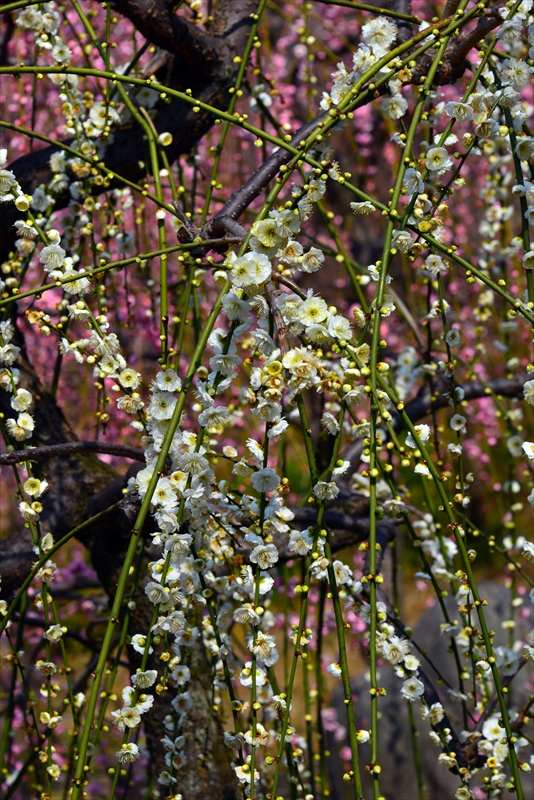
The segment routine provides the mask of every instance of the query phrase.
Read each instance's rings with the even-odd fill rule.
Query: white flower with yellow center
[[[278,233],[277,226],[277,220],[270,217],[270,218],[255,222],[251,228],[251,234],[266,248],[281,246],[284,238]]]
[[[252,563],[257,563],[261,569],[266,570],[271,568],[279,560],[279,554],[275,544],[261,544],[254,548],[251,553],[249,558]]]
[[[392,239],[392,246],[401,252],[408,252],[412,246],[414,242],[412,236],[406,231],[394,231]]]
[[[424,190],[424,183],[420,172],[413,168],[408,168],[405,173],[403,181],[403,184],[411,198],[415,194],[421,194]]]
[[[259,723],[256,723],[256,729],[255,736],[252,728],[245,733],[244,738],[246,742],[254,747],[265,746],[269,743],[270,737],[264,726]]]
[[[425,270],[432,275],[436,276],[444,272],[448,269],[448,263],[443,261],[443,259],[438,255],[432,254],[427,257],[425,261]]]
[[[385,54],[397,36],[397,26],[390,20],[378,16],[362,26],[362,38],[366,45],[372,47],[374,54],[379,57]]]
[[[530,563],[534,562],[534,544],[527,541],[523,543],[522,548],[521,555]]]
[[[142,689],[151,687],[155,682],[157,678],[157,670],[150,670],[144,671],[138,670],[131,678],[133,684],[138,688]]]
[[[55,643],[59,641],[63,635],[64,632],[62,628],[59,624],[55,624],[48,627],[44,634],[44,638],[53,643]]]
[[[328,317],[328,307],[326,303],[322,298],[312,296],[302,303],[299,310],[299,319],[306,325],[311,325],[323,322]]]
[[[16,411],[20,412],[27,411],[33,403],[33,399],[31,393],[27,390],[22,388],[18,389],[11,399],[10,403],[12,408]]]
[[[460,122],[473,120],[474,114],[473,108],[468,104],[460,102],[451,102],[446,103],[445,109],[447,115],[456,119]]]
[[[408,108],[408,101],[400,94],[394,94],[393,96],[384,98],[381,102],[381,108],[385,115],[393,119],[400,119],[406,112]]]
[[[424,684],[417,677],[412,677],[405,681],[404,680],[401,690],[402,696],[409,702],[413,702],[419,699],[423,695],[424,689]]]
[[[118,376],[118,380],[123,388],[128,389],[135,390],[139,385],[141,377],[139,373],[134,370],[130,368],[125,368],[127,369],[122,370]]]
[[[40,480],[34,477],[31,477],[26,480],[23,486],[25,493],[32,497],[38,498],[42,496],[48,489],[49,483],[45,480]]]
[[[203,427],[210,428],[217,428],[224,425],[228,421],[229,413],[226,407],[222,406],[212,406],[212,407],[205,409],[198,417],[199,424]]]
[[[429,149],[426,155],[426,166],[431,173],[431,177],[439,177],[447,171],[452,168],[453,164],[446,149],[443,147],[435,147]]]
[[[39,261],[43,264],[45,271],[49,272],[56,271],[60,271],[63,267],[66,255],[65,250],[57,244],[53,243],[43,248],[39,257]]]
[[[534,405],[534,380],[530,380],[523,384],[523,391],[524,399],[528,404]]]
[[[311,247],[309,251],[299,258],[297,268],[301,271],[308,273],[313,273],[319,270],[324,260],[324,255],[321,250]]]
[[[273,211],[270,212],[270,216],[276,221],[277,227],[277,232],[283,239],[288,239],[293,235],[298,233],[300,229],[300,219],[298,213],[291,209],[287,209],[279,212]]]
[[[371,48],[364,44],[360,44],[356,52],[353,56],[353,66],[357,74],[363,74],[373,67],[378,57],[372,52]]]
[[[533,67],[528,65],[525,61],[518,60],[510,58],[505,61],[501,74],[501,80],[504,85],[512,86],[515,90],[520,91],[525,88],[531,76],[534,71]]]
[[[168,602],[169,598],[169,591],[159,583],[155,582],[149,582],[145,588],[145,593],[152,604],[164,604]]]
[[[148,409],[151,418],[156,421],[167,420],[171,418],[173,414],[177,399],[171,392],[163,391],[155,391],[152,396]]]
[[[362,202],[351,202],[350,207],[353,213],[358,216],[362,215],[365,216],[375,213],[376,209],[371,202],[367,201]]]
[[[328,672],[335,678],[341,678],[342,674],[342,672],[340,664],[335,662],[330,664],[326,667],[327,672]]]
[[[424,445],[428,441],[431,431],[429,426],[425,424],[421,424],[413,427],[418,437]],[[411,433],[408,433],[405,443],[407,447],[413,448],[419,447],[418,446]]]
[[[299,242],[290,239],[284,248],[278,251],[277,257],[280,261],[293,266],[297,266],[299,259],[303,252],[303,247]]]
[[[242,686],[248,687],[252,687],[252,674],[253,676],[252,661],[247,661],[240,675],[239,680]],[[260,667],[256,665],[255,674],[255,683],[256,687],[261,687],[267,683],[267,673]]]
[[[311,550],[313,545],[313,540],[307,531],[301,532],[296,530],[291,531],[288,547],[289,551],[305,557]]]
[[[332,481],[328,482],[323,481],[319,481],[313,488],[313,492],[315,496],[318,500],[324,500],[335,499],[339,493],[339,489],[336,484]]]
[[[482,729],[482,736],[489,741],[496,741],[507,735],[505,729],[501,727],[498,721],[500,715],[494,715],[484,722]]]
[[[121,750],[116,753],[116,756],[120,764],[130,764],[136,761],[140,756],[140,752],[138,746],[132,742],[131,742],[121,744]]]

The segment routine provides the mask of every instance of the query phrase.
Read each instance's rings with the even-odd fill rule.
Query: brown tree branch
[[[524,383],[529,380],[529,375],[524,374],[509,378],[497,378],[486,382],[474,381],[460,386],[464,393],[464,400],[469,401],[489,397],[493,394],[497,396],[512,397],[519,397],[522,391]],[[425,383],[417,397],[406,404],[405,410],[412,422],[418,421],[433,411],[448,406],[453,386],[452,381],[442,378],[441,393],[437,395],[431,395],[429,384]],[[395,431],[402,429],[402,422],[399,416],[394,422]]]
[[[210,34],[173,12],[174,3],[170,3],[165,0],[113,0],[114,10],[129,19],[135,27],[148,41],[170,53],[179,54],[184,74],[191,77],[200,77],[199,72],[206,78],[223,66],[224,56],[224,47],[219,37]]]
[[[401,19],[396,19],[395,21],[398,31],[397,39],[399,43],[405,43],[413,36],[412,27],[412,23]],[[412,16],[412,4],[411,0],[391,0],[390,5],[390,10],[407,15]]]
[[[112,455],[123,457],[141,462],[145,461],[144,453],[142,449],[120,444],[102,442],[76,441],[40,447],[34,447],[26,450],[0,453],[0,466],[11,465],[28,461],[35,462],[71,453],[78,453],[82,452]]]

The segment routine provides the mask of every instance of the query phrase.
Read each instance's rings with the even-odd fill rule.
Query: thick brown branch
[[[144,453],[142,449],[125,445],[102,442],[79,441],[64,443],[42,447],[31,448],[27,450],[0,453],[0,465],[11,465],[28,461],[35,462],[72,453],[84,452],[105,454],[123,457],[141,462],[145,462]]]
[[[499,378],[491,380],[485,383],[476,381],[465,384],[461,387],[464,393],[464,400],[469,401],[489,397],[493,394],[497,396],[512,397],[520,397],[524,383],[529,380],[529,376],[525,374],[509,378]],[[405,411],[413,423],[420,420],[435,410],[445,407],[449,404],[452,387],[451,382],[445,379],[444,391],[437,396],[431,396],[429,385],[426,384],[416,398],[406,404]],[[396,430],[402,429],[402,422],[400,418],[393,423]]]
[[[412,36],[412,23],[401,19],[396,19],[395,21],[398,31],[398,42],[401,43],[407,42]],[[397,12],[410,16],[412,15],[412,4],[411,0],[391,0],[390,5],[391,10]]]
[[[173,12],[173,4],[160,0],[114,0],[112,4],[115,10],[129,19],[144,37],[155,45],[171,53],[179,55],[184,73],[193,78],[194,72],[203,71],[207,77],[213,70],[221,68],[224,57],[224,44],[219,37],[215,37]]]

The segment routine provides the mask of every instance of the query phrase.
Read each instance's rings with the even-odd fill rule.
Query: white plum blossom
[[[145,592],[151,603],[158,604],[165,604],[169,599],[169,591],[162,584],[154,582],[149,582],[145,588]]]
[[[166,370],[158,373],[153,383],[153,385],[157,390],[167,392],[173,392],[179,390],[181,387],[181,380],[173,368],[167,368]]]
[[[431,478],[431,474],[429,469],[425,463],[421,462],[415,466],[414,471],[415,474],[419,474],[425,476],[423,477]]]
[[[501,71],[501,80],[504,85],[512,86],[513,89],[520,91],[525,88],[530,79],[530,77],[534,72],[534,67],[530,66],[524,61],[513,58],[509,58],[503,63],[503,67]]]
[[[299,319],[306,325],[311,325],[322,322],[328,317],[328,307],[325,301],[322,298],[313,296],[304,301],[299,310]]]
[[[335,499],[339,493],[339,489],[333,481],[327,482],[321,481],[314,485],[313,492],[315,496],[318,500],[326,500]]]
[[[345,564],[339,560],[333,562],[333,567],[337,586],[342,586],[352,581],[352,571],[349,566]]]
[[[490,741],[496,741],[506,735],[506,731],[498,722],[500,714],[492,715],[492,716],[485,721],[482,727],[482,734],[484,738]]]
[[[374,213],[376,210],[375,206],[369,201],[364,201],[360,202],[351,202],[350,207],[353,213],[358,216],[367,216]]]
[[[386,642],[382,644],[382,653],[384,657],[390,664],[395,665],[400,663],[409,653],[410,646],[408,641],[404,638],[393,635]]]
[[[521,554],[528,562],[533,563],[534,561],[534,543],[527,541],[523,542]]]
[[[313,544],[312,538],[307,531],[301,532],[297,530],[292,530],[290,536],[288,549],[296,554],[303,556],[307,555],[311,551]]]
[[[65,262],[66,252],[60,245],[53,243],[43,248],[39,256],[39,260],[43,265],[46,272],[61,272]]]
[[[276,472],[271,468],[265,468],[254,472],[251,476],[251,480],[252,484],[257,491],[263,493],[273,491],[277,488],[280,483],[280,479]]]
[[[459,414],[455,414],[451,419],[450,426],[454,431],[465,434],[466,432],[466,427],[467,419],[463,416]]]
[[[397,36],[397,27],[394,22],[383,17],[377,17],[362,26],[362,36],[364,43],[372,48],[374,54],[378,57],[384,55],[395,40]]]
[[[447,171],[452,168],[453,163],[448,154],[447,150],[443,147],[435,147],[428,150],[426,156],[426,165],[431,174],[432,177],[438,177],[442,175]]]
[[[326,667],[327,672],[329,672],[333,677],[338,678],[338,679],[342,677],[342,672],[340,664],[335,662],[330,664]]]
[[[259,286],[271,278],[271,264],[267,256],[261,253],[255,252],[250,252],[234,260],[229,276],[231,282],[234,287],[241,288],[247,288],[253,286]]]
[[[313,247],[307,252],[298,258],[297,268],[301,271],[308,273],[313,273],[320,269],[321,265],[324,261],[324,255],[322,251],[317,248]]]
[[[455,328],[450,329],[445,336],[445,340],[449,347],[454,347],[458,346],[461,342],[461,335],[459,329]]]
[[[424,691],[424,685],[421,680],[414,676],[403,682],[401,689],[401,693],[404,699],[410,702],[414,702],[422,696]]]
[[[279,558],[278,550],[274,544],[260,544],[253,549],[250,555],[250,561],[253,563],[257,563],[262,570],[266,570],[269,569],[276,564]]]
[[[64,634],[62,627],[58,624],[55,624],[48,627],[44,633],[44,637],[49,641],[54,643],[60,640]]]
[[[410,197],[416,194],[421,194],[424,190],[424,182],[421,173],[414,168],[408,168],[405,172],[403,182],[403,184],[407,191]]]
[[[408,109],[408,102],[401,94],[395,94],[390,97],[384,98],[381,102],[381,107],[385,115],[396,120],[402,118]]]
[[[239,679],[242,686],[247,687],[252,686],[252,678],[253,666],[251,661],[247,661],[244,668],[241,672]],[[264,669],[256,665],[255,671],[256,687],[261,687],[265,685],[267,681],[267,675]]]
[[[137,687],[141,689],[148,688],[152,686],[155,682],[157,678],[157,670],[151,670],[143,671],[139,670],[138,672],[133,675],[131,679],[133,684]]]
[[[523,393],[524,399],[528,404],[534,405],[534,380],[530,380],[523,384]]]
[[[527,161],[534,153],[534,136],[525,136],[517,141],[516,149],[515,151],[520,160]]]
[[[447,271],[448,267],[448,263],[443,260],[441,256],[433,254],[427,257],[425,261],[425,270],[431,274],[431,275],[436,276]]]
[[[153,420],[159,421],[163,420],[167,420],[171,418],[177,402],[176,396],[170,392],[164,391],[153,391],[152,398],[147,410]]]
[[[144,654],[147,642],[146,636],[139,634],[134,634],[131,639],[131,644],[136,651],[142,655]],[[149,646],[148,652],[150,655],[153,651],[153,648]]]
[[[466,103],[458,102],[451,102],[446,103],[446,112],[448,116],[456,118],[460,122],[472,120],[474,116],[473,108]]]
[[[425,424],[416,425],[414,428],[415,431],[422,443],[422,444],[426,444],[430,436],[431,431],[429,426]],[[405,445],[411,448],[415,448],[418,446],[410,431],[406,438]]]
[[[137,760],[140,756],[140,752],[137,744],[131,742],[121,744],[121,750],[116,753],[117,758],[120,764],[130,764]]]
[[[412,246],[414,242],[412,237],[410,233],[406,231],[394,231],[392,239],[392,246],[398,250],[403,253],[408,252]]]

